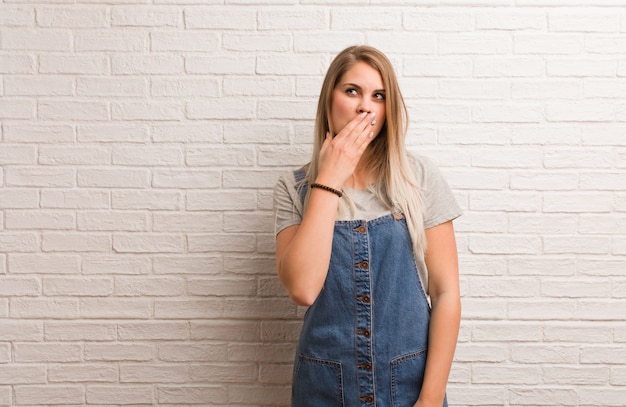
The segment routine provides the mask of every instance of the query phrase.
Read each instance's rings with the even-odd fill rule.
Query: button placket
[[[371,405],[374,401],[374,376],[372,348],[372,319],[371,280],[369,252],[368,230],[366,222],[362,222],[352,229],[355,250],[354,255],[354,271],[356,290],[356,335],[355,339],[356,347],[356,359],[358,380],[359,396],[361,403],[365,405]]]

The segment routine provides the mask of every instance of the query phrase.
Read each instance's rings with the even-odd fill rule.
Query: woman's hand
[[[363,112],[350,121],[335,137],[331,137],[328,133],[320,151],[318,177],[315,181],[337,189],[341,189],[346,180],[351,176],[367,147],[374,137],[373,127],[376,123],[375,118],[376,113],[367,114],[367,112]]]

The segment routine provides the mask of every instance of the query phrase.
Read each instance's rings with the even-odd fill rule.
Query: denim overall
[[[335,221],[330,264],[325,283],[317,299],[306,312],[294,364],[292,395],[292,407],[366,406],[371,407],[412,407],[417,400],[422,386],[427,351],[430,307],[418,276],[411,241],[403,214],[394,213],[371,220]],[[303,180],[305,172],[301,169],[295,172],[297,182]],[[300,191],[302,199],[306,193],[306,184]]]

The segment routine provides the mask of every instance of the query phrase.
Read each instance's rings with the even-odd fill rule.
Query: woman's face
[[[339,81],[332,94],[331,117],[330,116],[332,130],[335,134],[339,133],[354,117],[363,112],[376,113],[376,123],[372,129],[375,135],[378,135],[385,122],[385,91],[381,76],[377,70],[373,68],[365,62],[358,61],[352,68],[345,72]]]

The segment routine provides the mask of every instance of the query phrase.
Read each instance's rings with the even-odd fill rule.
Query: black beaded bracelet
[[[317,188],[325,190],[335,194],[339,197],[341,198],[343,194],[343,192],[334,188],[321,184],[317,183],[313,183],[309,186],[312,188]]]

